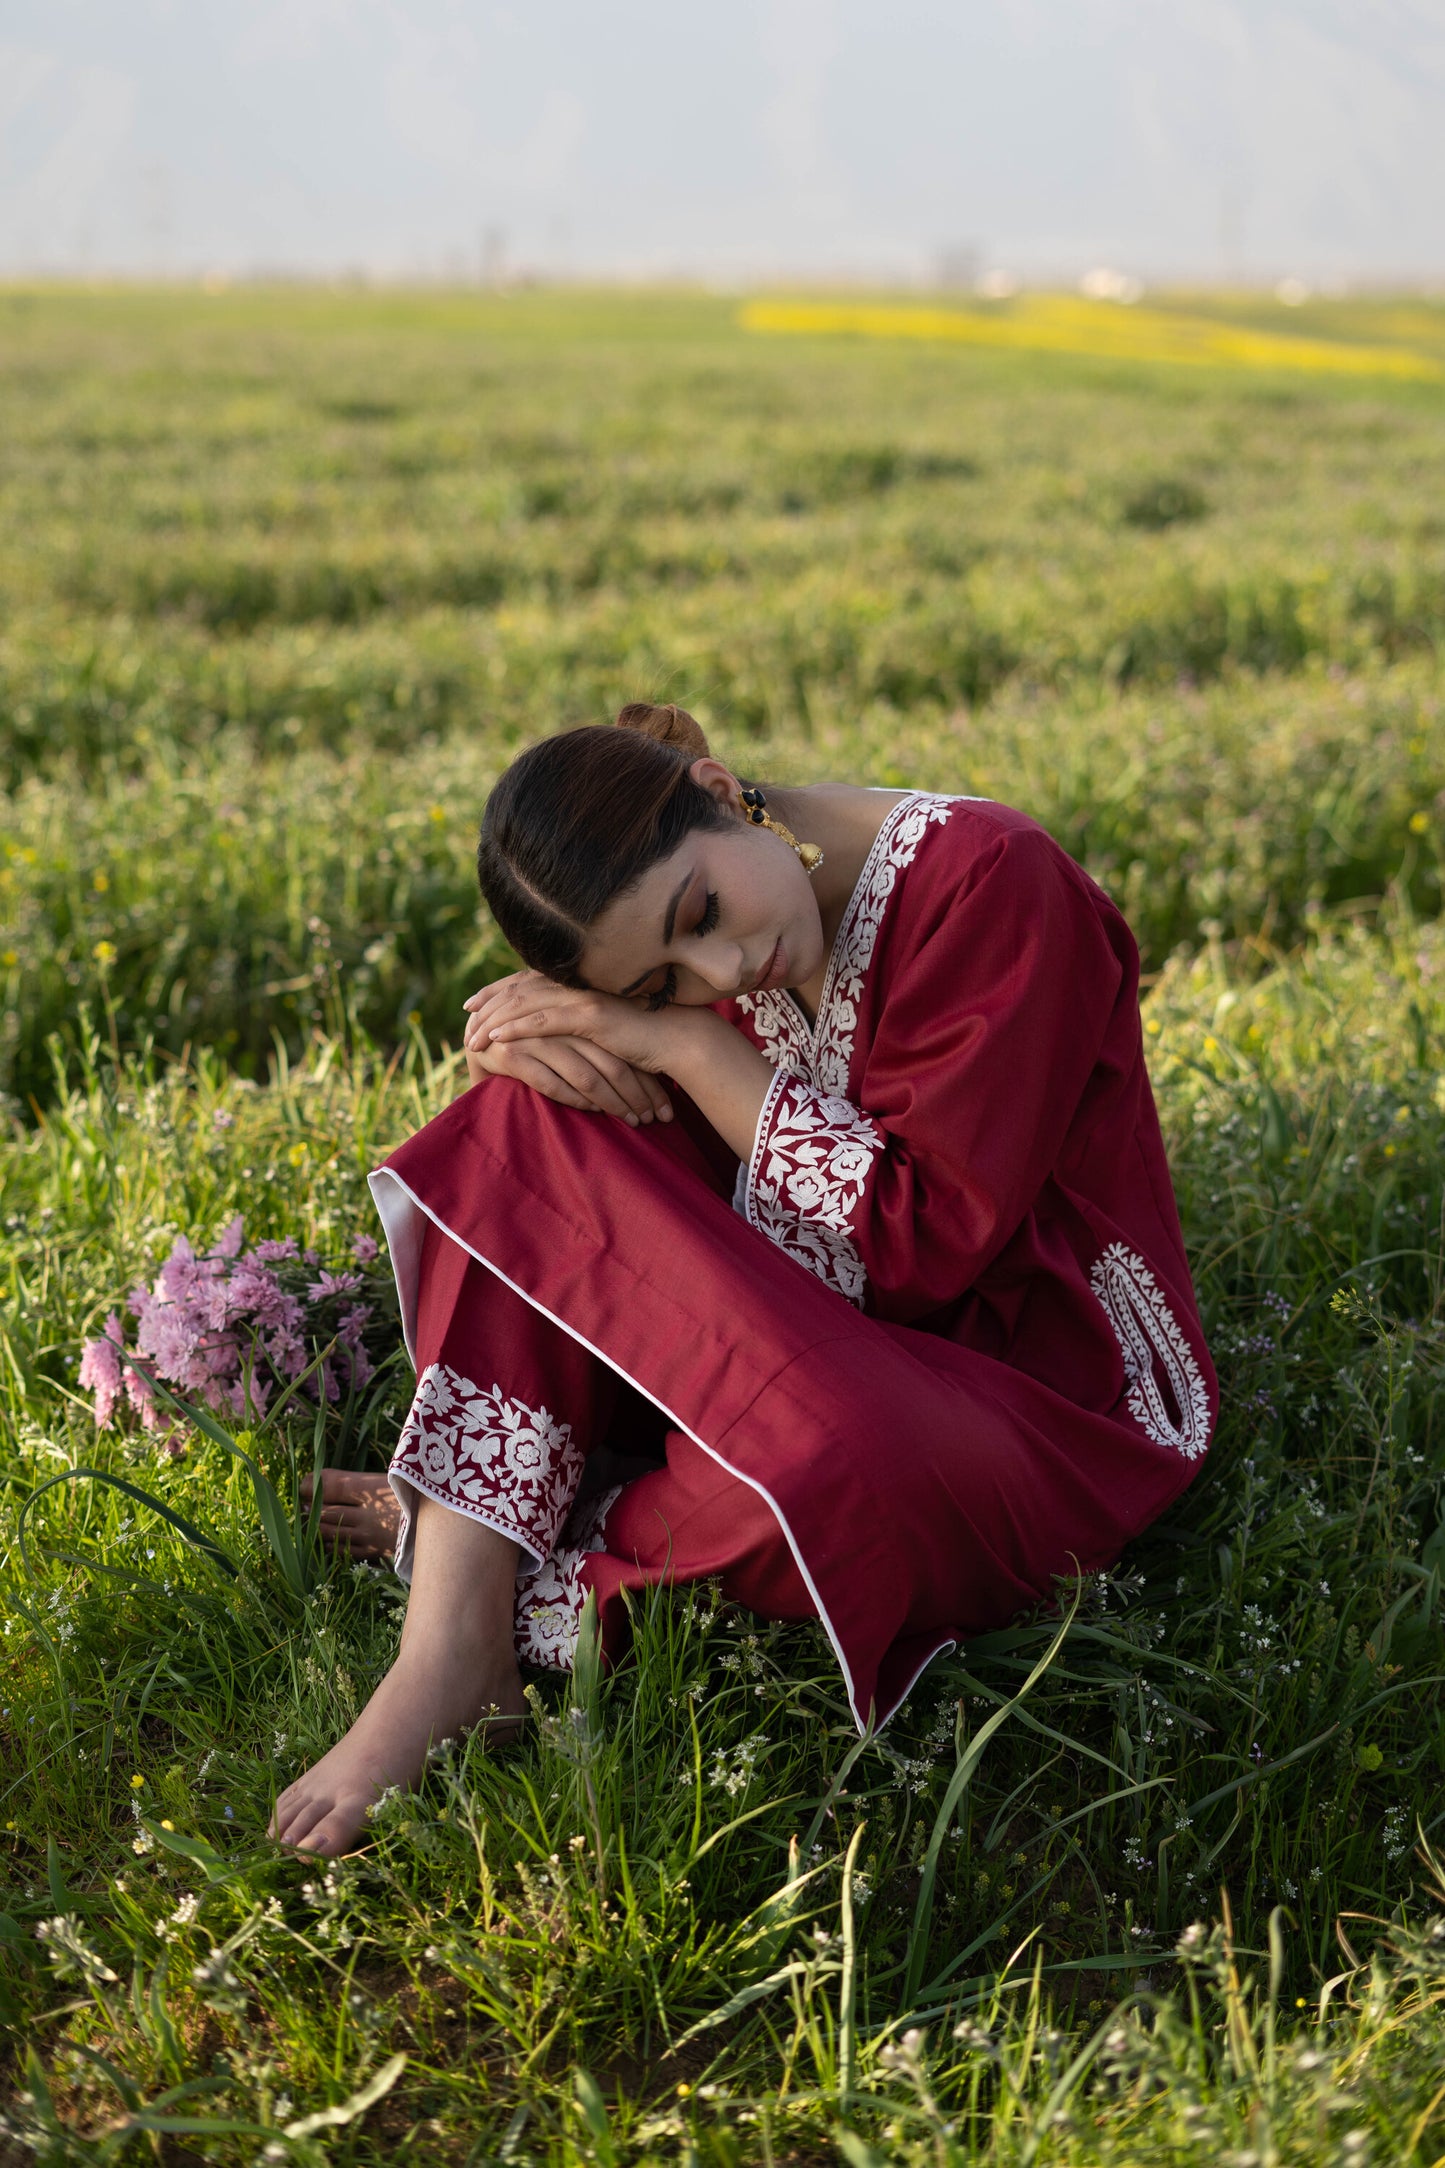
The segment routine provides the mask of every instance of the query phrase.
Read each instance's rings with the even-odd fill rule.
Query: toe
[[[309,1830],[304,1838],[298,1841],[298,1848],[323,1856],[335,1857],[352,1848],[356,1843],[359,1833],[355,1816],[339,1809],[325,1816]]]

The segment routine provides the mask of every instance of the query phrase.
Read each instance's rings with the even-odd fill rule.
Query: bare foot
[[[498,1740],[514,1735],[526,1707],[521,1680],[509,1648],[499,1659],[494,1646],[485,1656],[465,1634],[442,1654],[403,1649],[358,1719],[338,1743],[278,1798],[268,1833],[286,1845],[334,1857],[354,1847],[366,1829],[367,1810],[388,1786],[409,1788],[420,1778],[429,1746],[495,1714]]]
[[[389,1558],[393,1557],[400,1523],[400,1507],[385,1475],[325,1467],[321,1472],[321,1498],[320,1530],[324,1539],[355,1559]],[[303,1507],[309,1511],[313,1495],[313,1480],[308,1474],[300,1484]]]

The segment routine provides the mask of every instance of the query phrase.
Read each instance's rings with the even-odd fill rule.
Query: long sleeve
[[[1124,991],[1131,993],[1138,967],[1128,930],[1089,881],[1042,830],[1023,825],[999,829],[952,887],[930,894],[922,926],[901,928],[853,1099],[818,1090],[803,1075],[781,1068],[762,1109],[740,1199],[751,1223],[855,1304],[904,1323],[959,1300],[1019,1226],[1054,1168],[1087,1093]]]

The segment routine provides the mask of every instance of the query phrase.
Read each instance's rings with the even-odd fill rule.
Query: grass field
[[[1445,308],[1199,295],[1130,312],[1027,300],[942,332],[882,320],[741,319],[735,302],[685,295],[96,294],[0,291],[0,1086],[7,1096],[0,1237],[0,1790],[1,2160],[425,2161],[791,2163],[1439,2162],[1445,2155],[1445,914]],[[268,1423],[248,1465],[207,1435],[174,1458],[134,1430],[96,1431],[75,1376],[81,1342],[184,1234],[294,1237],[334,1264],[369,1227],[365,1170],[454,1090],[460,998],[506,963],[469,869],[485,789],[519,743],[641,695],[683,699],[742,772],[784,782],[829,775],[993,794],[1034,812],[1125,904],[1146,951],[1146,1030],[1225,1410],[1207,1469],[1167,1523],[1049,1613],[935,1664],[887,1734],[859,1747],[822,1636],[735,1616],[704,1592],[642,1609],[628,1664],[544,1685],[533,1734],[513,1754],[447,1753],[418,1797],[386,1802],[364,1853],[326,1872],[264,1842],[270,1800],[362,1701],[396,1644],[403,1592],[386,1573],[328,1567],[295,1517],[296,1475],[319,1455],[380,1456],[407,1395],[396,1359],[358,1401]]]

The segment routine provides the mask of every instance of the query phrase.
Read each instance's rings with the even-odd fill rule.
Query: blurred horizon
[[[1001,0],[986,16],[905,0],[883,13],[856,0],[747,0],[724,16],[622,0],[603,19],[576,0],[542,13],[476,0],[256,0],[238,13],[206,0],[13,0],[0,35],[0,278],[452,285],[674,283],[730,289],[783,284],[980,290],[1071,285],[1104,271],[1128,285],[1345,290],[1445,283],[1445,10],[1426,0]]]

